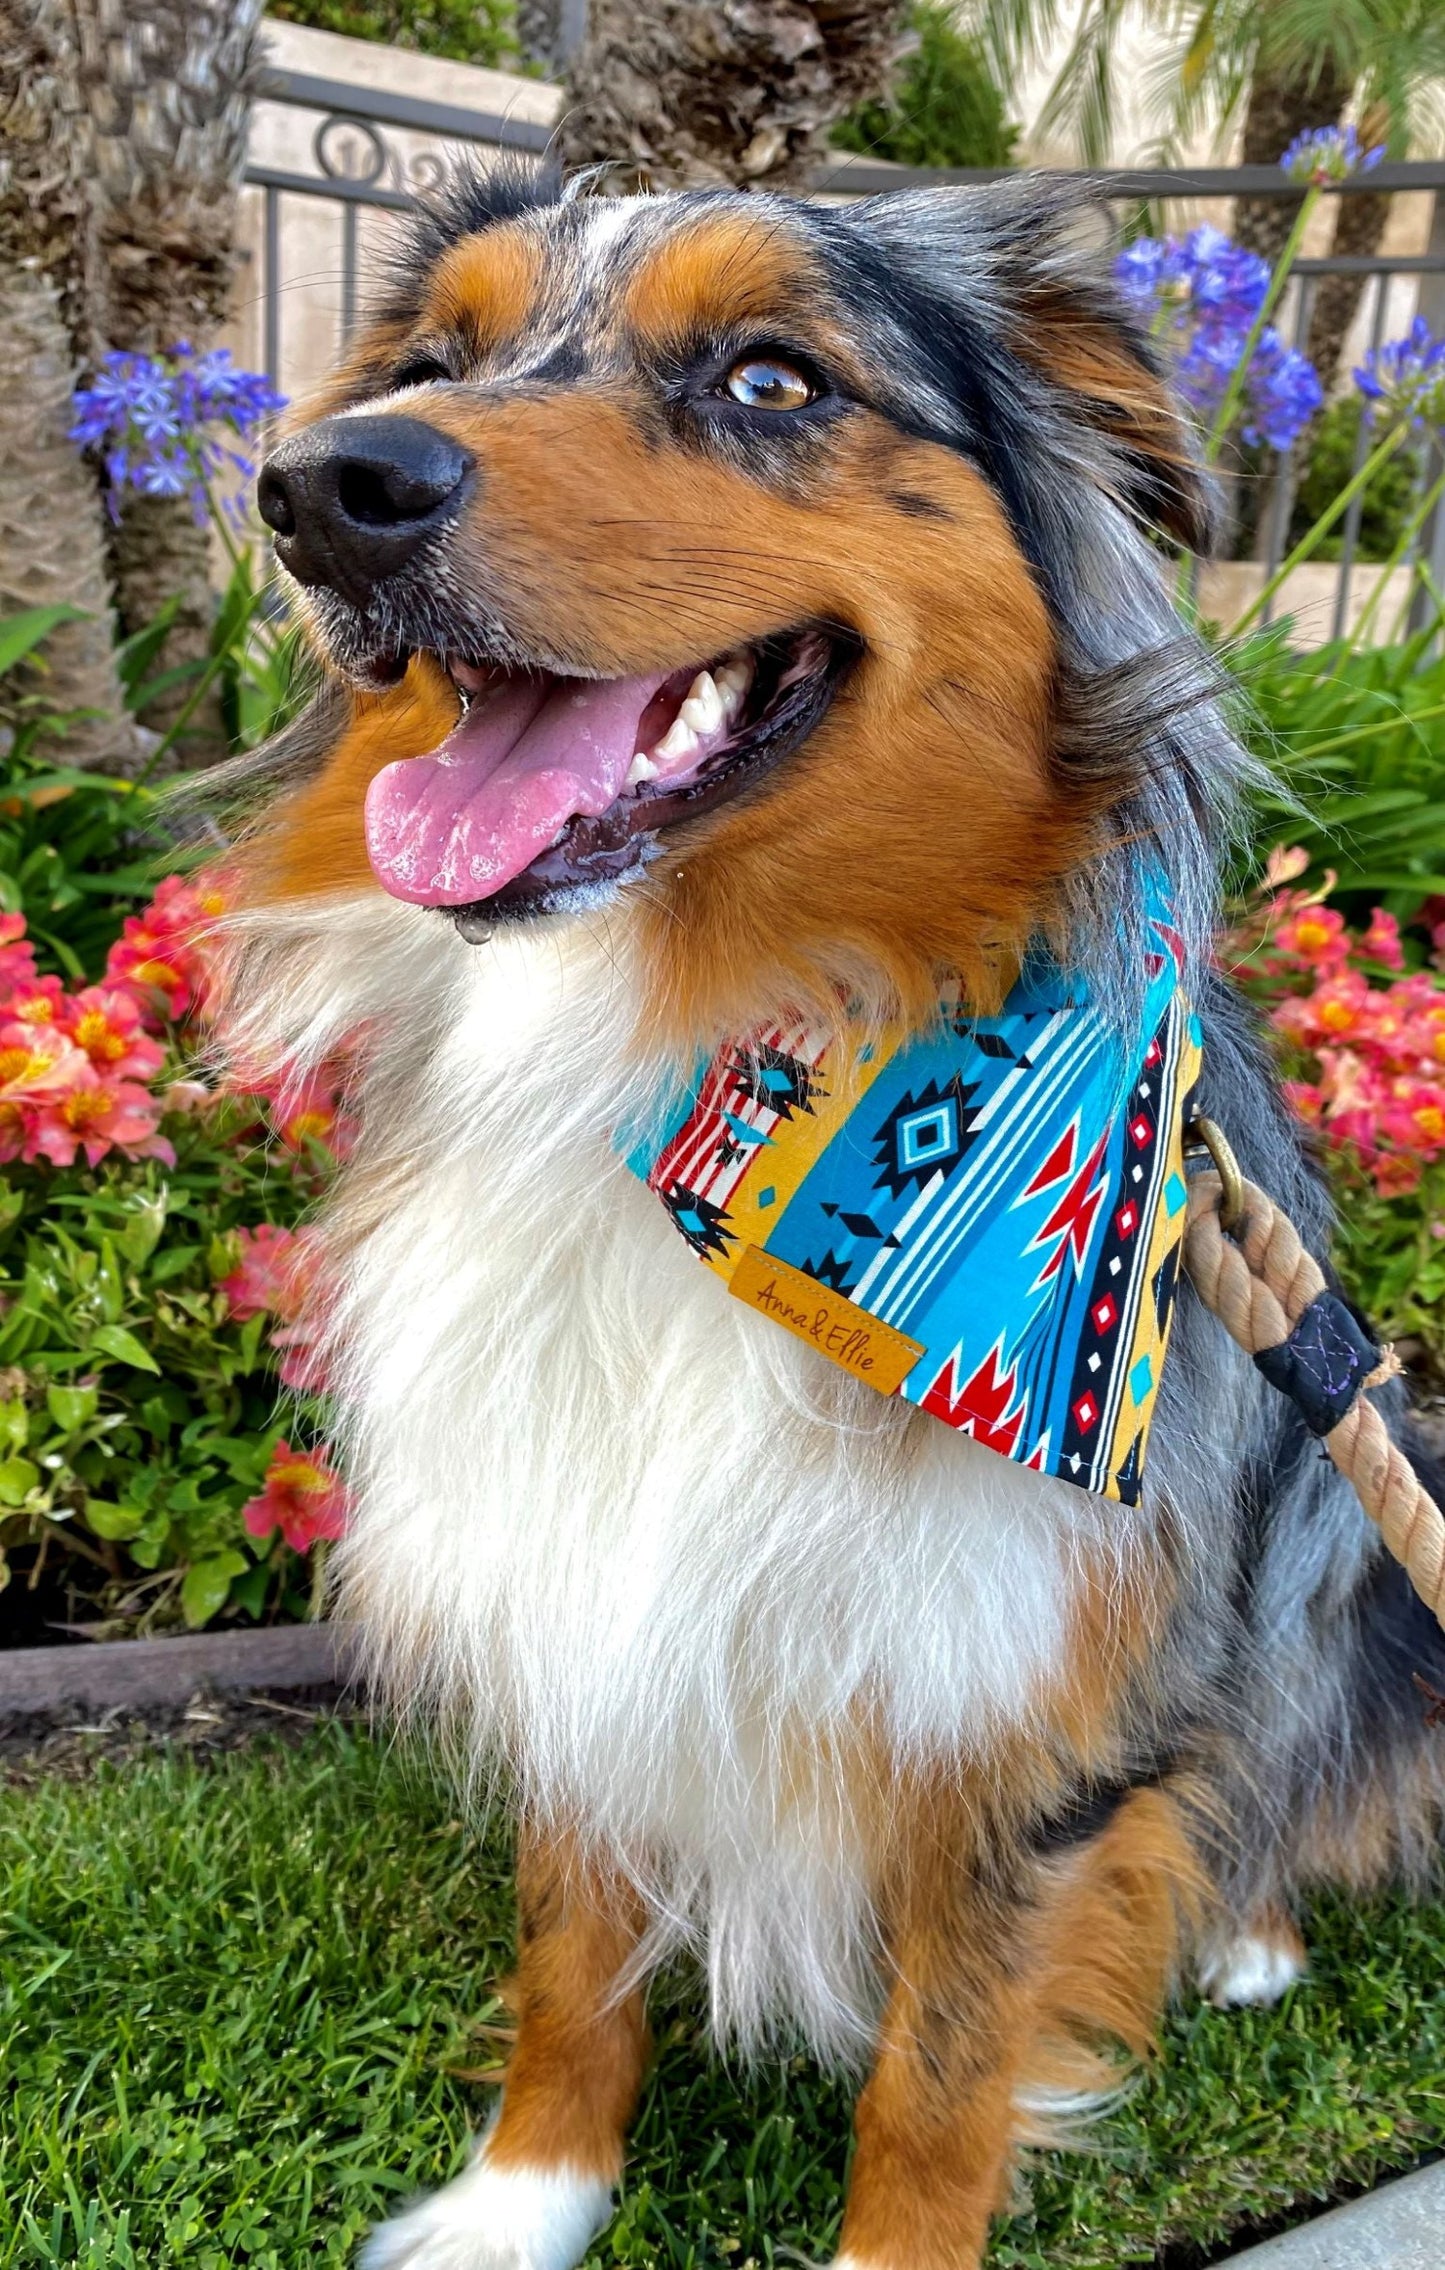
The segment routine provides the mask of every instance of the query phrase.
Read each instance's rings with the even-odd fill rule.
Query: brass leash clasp
[[[1211,1160],[1221,1183],[1220,1226],[1227,1233],[1232,1233],[1242,1220],[1244,1209],[1244,1177],[1230,1143],[1217,1123],[1205,1117],[1196,1117],[1187,1123],[1183,1132],[1184,1151],[1206,1151]]]

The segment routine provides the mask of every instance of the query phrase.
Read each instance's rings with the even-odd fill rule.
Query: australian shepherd
[[[1205,548],[1213,504],[1184,419],[1078,212],[1042,183],[888,196],[841,209],[723,191],[613,200],[538,174],[460,180],[415,222],[357,345],[263,468],[259,499],[325,676],[318,702],[273,748],[248,838],[229,1017],[236,1049],[317,1061],[359,1036],[356,1149],[325,1209],[330,1347],[357,1506],[337,1577],[383,1693],[444,1731],[467,1774],[503,1773],[518,1808],[517,2034],[498,2114],[464,2174],[372,2235],[369,2270],[569,2270],[607,2219],[648,2054],[648,1976],[682,1944],[705,1963],[716,2037],[745,2050],[799,2042],[864,2074],[839,2270],[963,2270],[980,2262],[1017,2148],[1109,2089],[1185,1969],[1221,2002],[1276,1998],[1304,1965],[1294,1911],[1312,1883],[1362,1886],[1432,1864],[1445,1776],[1412,1673],[1445,1688],[1445,1642],[1301,1419],[1183,1290],[1140,1497],[1128,1504],[1037,1471],[855,1376],[720,1287],[616,1148],[665,1083],[724,1043],[805,1013],[925,1031],[946,987],[986,1015],[1039,939],[1123,1027],[1137,1017],[1145,878],[1162,873],[1203,1043],[1199,1104],[1322,1253],[1328,1206],[1245,1010],[1211,960],[1220,852],[1250,770],[1168,589],[1170,546]],[[1403,1393],[1381,1398],[1408,1441]]]

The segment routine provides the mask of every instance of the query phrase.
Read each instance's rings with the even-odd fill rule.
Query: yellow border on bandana
[[[793,1196],[826,1149],[838,1138],[867,1090],[900,1048],[901,1036],[889,1030],[857,1052],[843,1052],[846,1068],[840,1077],[835,1069],[839,1048],[830,1043],[817,1063],[816,1073],[827,1089],[815,1097],[812,1109],[778,1121],[769,1140],[758,1147],[727,1207],[726,1227],[736,1242],[727,1254],[706,1254],[706,1264],[727,1283],[751,1246],[764,1250]],[[759,1204],[759,1192],[771,1193],[769,1204]]]

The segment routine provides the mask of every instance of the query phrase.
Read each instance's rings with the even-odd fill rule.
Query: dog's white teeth
[[[657,778],[659,769],[642,751],[635,754],[626,777],[626,786],[633,787]]]
[[[694,755],[700,748],[699,738],[686,718],[681,711],[669,730],[654,746],[652,753],[653,758],[670,764]]]
[[[714,732],[724,721],[724,703],[717,684],[710,672],[704,670],[695,677],[681,706],[679,715],[698,737]]]
[[[742,708],[752,682],[755,667],[748,656],[737,656],[721,665],[715,675],[715,682],[722,700],[724,715],[730,724]]]

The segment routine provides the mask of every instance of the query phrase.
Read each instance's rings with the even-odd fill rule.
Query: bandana
[[[946,1001],[928,1033],[847,1041],[802,1022],[761,1030],[724,1046],[669,1098],[649,1135],[619,1147],[697,1257],[731,1292],[879,1391],[898,1394],[1007,1458],[1134,1505],[1169,1333],[1187,1204],[1181,1138],[1199,1065],[1200,1029],[1181,986],[1183,946],[1161,904],[1151,911],[1145,1006],[1132,1048],[1046,950],[1033,948],[999,1015],[975,1018]]]

